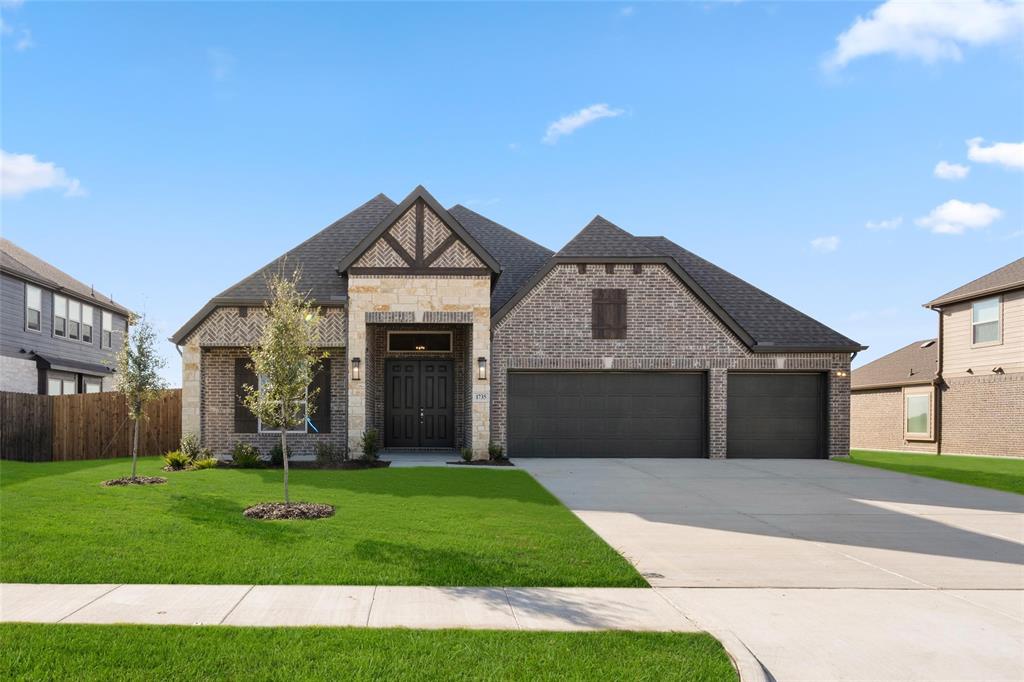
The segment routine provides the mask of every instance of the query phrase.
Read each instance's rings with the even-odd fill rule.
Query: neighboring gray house
[[[445,209],[421,186],[397,204],[382,193],[212,299],[171,337],[183,353],[183,431],[200,434],[203,445],[223,456],[240,440],[267,450],[277,441],[239,401],[242,384],[256,385],[245,350],[256,341],[263,322],[267,274],[301,268],[302,286],[324,313],[320,338],[329,355],[313,383],[319,390],[315,412],[290,440],[297,454],[309,455],[318,440],[355,448],[366,428],[378,429],[388,449],[471,448],[475,457],[486,457],[489,442],[501,443],[512,457],[772,457],[817,458],[847,454],[849,445],[849,374],[851,355],[864,347],[664,238],[634,236],[598,216],[557,254],[462,206]]]
[[[964,454],[1024,457],[1024,257],[924,304],[938,313],[938,337],[915,342],[854,370],[852,386],[852,445],[857,448],[949,454]]]
[[[0,390],[36,394],[86,393],[113,390],[113,359],[126,331],[130,311],[92,288],[5,239],[0,240]]]

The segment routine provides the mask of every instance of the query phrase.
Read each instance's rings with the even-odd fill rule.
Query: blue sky
[[[15,242],[150,317],[166,338],[212,296],[381,191],[398,200],[422,182],[445,206],[460,202],[556,250],[598,212],[635,234],[663,234],[870,347],[858,363],[935,333],[935,316],[920,304],[1024,254],[1024,128],[1024,17],[1021,7],[991,0],[971,7],[858,3],[557,4],[119,3],[19,3],[2,1],[2,233]],[[167,343],[168,379],[180,383],[178,356]]]

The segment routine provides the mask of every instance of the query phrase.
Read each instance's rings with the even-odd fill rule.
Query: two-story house
[[[856,448],[953,454],[973,454],[1024,457],[1024,257],[937,298],[924,305],[938,313],[938,332],[935,338],[919,340],[853,371],[852,381],[851,418],[851,445]]]
[[[130,311],[94,289],[5,239],[0,239],[0,376],[0,390],[25,393],[58,395],[113,390],[114,358],[128,327]]]

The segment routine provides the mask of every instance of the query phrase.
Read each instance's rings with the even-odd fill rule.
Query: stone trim
[[[474,316],[472,312],[468,311],[423,311],[423,323],[450,324],[472,324],[474,320]]]
[[[415,312],[411,311],[367,311],[365,314],[365,324],[405,323],[411,323],[415,322]]]

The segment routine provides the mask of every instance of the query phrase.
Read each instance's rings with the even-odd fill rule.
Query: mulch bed
[[[160,467],[162,471],[169,472],[188,471],[195,470],[195,467],[191,466],[179,468],[174,468],[164,465],[166,466]]]
[[[150,485],[163,484],[167,482],[167,478],[161,477],[138,476],[136,477],[123,477],[104,481],[101,485],[107,487],[135,485]]]
[[[335,509],[332,505],[315,503],[298,502],[289,504],[279,503],[264,503],[251,506],[245,509],[243,513],[245,517],[253,519],[272,520],[302,519],[304,520],[326,518],[335,515]]]
[[[390,467],[391,461],[384,460],[368,461],[359,459],[327,464],[323,464],[316,462],[296,462],[294,461],[289,463],[290,468],[299,469],[330,469],[353,470],[364,469],[385,468]]]
[[[467,461],[463,460],[446,462],[447,464],[452,465],[475,466],[484,466],[509,467],[516,466],[508,459],[502,459],[498,460],[473,460]]]

